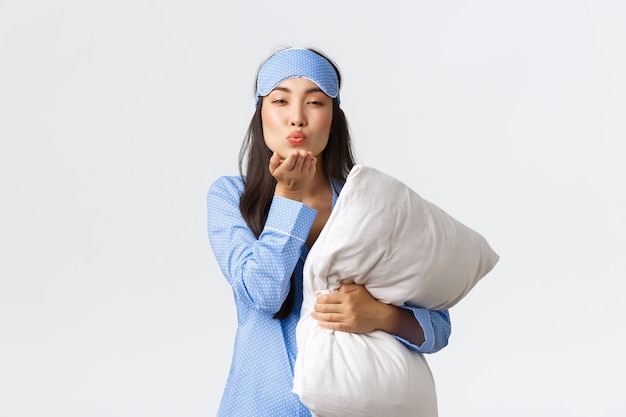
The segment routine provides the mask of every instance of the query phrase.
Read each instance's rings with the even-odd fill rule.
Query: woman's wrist
[[[304,191],[296,189],[291,189],[284,187],[279,184],[276,184],[274,195],[296,201],[302,202],[304,197]]]
[[[391,334],[398,336],[418,346],[422,345],[425,339],[423,330],[420,324],[415,317],[412,311],[407,309],[401,308],[393,305],[381,303],[384,304],[385,308],[381,310],[379,329]]]

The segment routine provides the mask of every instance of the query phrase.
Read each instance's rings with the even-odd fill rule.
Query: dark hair
[[[240,212],[249,227],[258,238],[262,231],[266,222],[276,185],[276,180],[270,173],[268,167],[272,152],[265,144],[261,114],[264,97],[260,97],[258,104],[247,131],[239,153],[239,170],[244,182],[244,190],[240,199]],[[324,174],[328,177],[343,184],[354,164],[354,159],[348,125],[345,115],[339,105],[338,99],[333,98],[333,114],[328,143],[322,154],[322,166]],[[289,293],[278,312],[273,316],[277,319],[284,319],[288,317],[295,305],[295,279],[292,273]],[[336,72],[341,87],[341,75],[335,63],[316,50],[310,49],[330,62]]]

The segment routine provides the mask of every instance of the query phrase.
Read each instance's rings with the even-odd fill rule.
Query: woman
[[[309,248],[313,245],[326,222],[354,161],[346,118],[340,107],[339,92],[341,77],[336,65],[318,52],[306,49],[289,48],[272,55],[261,67],[257,76],[257,106],[241,149],[239,163],[241,176],[221,177],[211,187],[208,194],[208,229],[210,242],[220,268],[232,287],[238,315],[238,326],[230,371],[218,413],[222,416],[311,416],[310,412],[291,391],[296,350],[295,330],[302,301],[302,270]],[[392,334],[410,349],[425,353],[433,353],[446,346],[450,332],[449,311],[432,311],[411,307],[397,307],[376,301],[362,285],[344,284],[337,294],[320,295],[313,316],[325,328],[356,333],[365,333],[378,329]]]

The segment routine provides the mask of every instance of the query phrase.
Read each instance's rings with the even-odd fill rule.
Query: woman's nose
[[[291,116],[291,123],[290,121],[291,126],[297,127],[301,127],[305,125],[306,123],[306,118],[304,114],[303,110],[301,106],[294,106],[294,108],[293,112]]]

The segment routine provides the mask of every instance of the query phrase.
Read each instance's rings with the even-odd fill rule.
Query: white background
[[[393,1],[241,2],[114,0],[106,2],[62,1],[0,1],[0,416],[214,416],[228,371],[235,324],[232,296],[215,263],[206,236],[205,192],[218,175],[235,174],[238,150],[253,110],[253,85],[257,67],[266,56],[280,46],[316,46],[338,62],[344,76],[341,102],[350,122],[359,161],[396,176],[462,222],[482,233],[501,256],[500,264],[452,311],[453,333],[448,348],[428,358],[437,382],[441,416],[621,416],[626,415],[623,294],[625,238],[626,179],[626,3],[620,0],[440,1]]]

